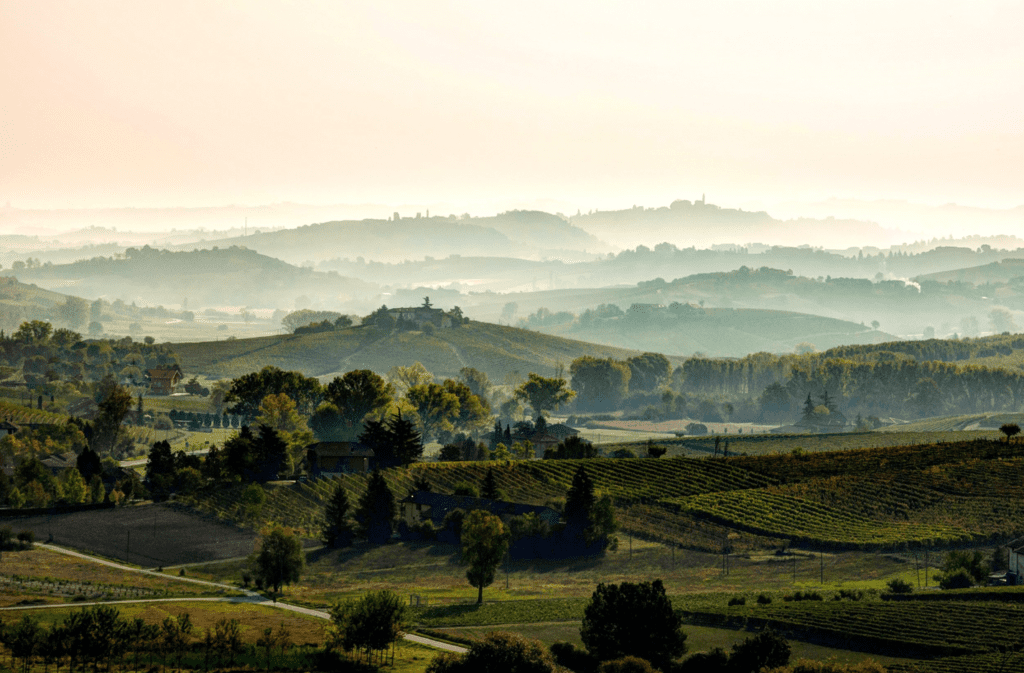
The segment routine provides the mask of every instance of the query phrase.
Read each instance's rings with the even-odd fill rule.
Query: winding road
[[[137,599],[97,602],[79,602],[73,603],[2,607],[0,611],[13,611],[39,609],[132,603],[174,602],[193,601],[245,603],[286,610],[330,621],[331,615],[326,612],[278,601],[273,601],[258,593],[227,584],[168,574],[129,566],[50,544],[36,543],[37,547],[50,551],[87,560],[98,564],[128,572],[158,576],[162,578],[202,585],[215,589],[243,593],[243,596]],[[450,652],[465,653],[467,648],[407,632],[403,637],[407,641]]]

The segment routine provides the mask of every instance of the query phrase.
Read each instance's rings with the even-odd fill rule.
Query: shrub
[[[745,597],[734,597],[729,600],[728,604],[729,606],[744,605],[747,603]]]
[[[766,605],[772,603],[772,598],[766,594],[762,593],[757,598],[757,603],[761,605]]]
[[[974,579],[966,568],[960,568],[954,572],[943,575],[938,578],[940,587],[945,590],[954,589],[969,588],[974,585]]]
[[[454,486],[453,494],[459,496],[480,497],[479,489],[474,485],[464,481],[461,481]]]
[[[902,579],[896,578],[886,583],[890,593],[897,594],[908,594],[913,592],[913,588],[912,584]]]
[[[596,670],[598,662],[595,658],[588,653],[585,649],[578,647],[572,642],[556,642],[549,646],[549,650],[554,658],[555,662],[559,665],[577,673],[589,673]]]
[[[17,539],[23,548],[29,548],[33,545],[35,538],[34,532],[30,530],[24,530],[17,533]]]
[[[598,669],[598,673],[659,673],[649,662],[644,659],[632,656],[628,656],[619,659],[603,662]]]
[[[853,601],[857,601],[862,600],[864,593],[859,590],[853,590],[841,589],[835,597],[836,600],[841,600],[845,599]]]
[[[689,423],[686,427],[687,434],[696,435],[703,435],[708,434],[708,430],[707,426],[702,423]]]

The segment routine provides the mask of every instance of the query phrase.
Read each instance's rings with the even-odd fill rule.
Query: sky
[[[1003,208],[1024,204],[1024,47],[1024,3],[929,1],[695,2],[443,2],[334,1],[280,2],[0,0],[0,207],[43,208],[187,206],[292,202],[319,204],[452,203],[461,211],[485,204],[529,204],[545,199],[583,209],[665,205],[678,197],[732,206],[845,199],[894,199]]]

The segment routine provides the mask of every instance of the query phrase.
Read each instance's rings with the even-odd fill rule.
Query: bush
[[[964,568],[960,568],[954,572],[945,574],[939,578],[939,585],[943,590],[969,588],[974,585],[974,579],[968,570]]]
[[[585,649],[577,647],[575,644],[567,642],[556,642],[549,646],[549,650],[557,664],[576,673],[590,673],[597,670],[598,661],[588,653]]]
[[[835,597],[835,600],[842,600],[844,599],[854,601],[858,601],[862,600],[864,593],[859,590],[853,590],[841,589]]]
[[[702,423],[689,423],[686,427],[686,433],[693,435],[703,435],[708,434],[708,430],[707,426]]]
[[[644,659],[632,656],[628,656],[619,659],[603,662],[598,669],[598,673],[659,673],[649,662]]]
[[[728,669],[729,656],[722,647],[717,647],[708,652],[695,654],[682,662],[677,669],[680,673],[725,673]]]
[[[729,600],[728,604],[729,606],[744,605],[747,603],[745,597],[734,597]]]
[[[766,594],[762,593],[757,598],[757,603],[761,605],[766,605],[772,603],[772,598]]]
[[[476,498],[480,497],[479,489],[474,485],[464,481],[463,481],[456,484],[453,490],[453,495],[460,496],[467,496]]]
[[[790,656],[790,646],[786,640],[774,633],[770,628],[755,636],[747,639],[742,643],[733,646],[733,651],[729,659],[729,669],[738,672],[758,671],[781,667],[788,664]]]
[[[17,539],[23,548],[31,548],[35,540],[34,532],[30,530],[24,530],[17,533]]]
[[[890,593],[897,594],[908,594],[913,592],[913,587],[911,583],[898,578],[891,580],[886,584]]]

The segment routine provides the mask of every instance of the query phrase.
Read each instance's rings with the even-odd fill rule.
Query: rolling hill
[[[152,305],[180,305],[184,299],[194,307],[228,305],[275,308],[279,306],[292,306],[297,297],[304,295],[309,302],[328,301],[335,305],[374,296],[378,291],[377,286],[331,273],[316,272],[240,247],[174,252],[147,247],[130,248],[120,257],[97,257],[68,264],[38,266],[3,272],[6,276],[16,272],[21,280],[56,290],[71,289],[76,295],[91,299],[101,298]]]
[[[397,261],[454,255],[480,256],[502,254],[526,258],[565,256],[575,259],[592,259],[594,254],[612,251],[611,247],[579,228],[571,225],[558,216],[536,211],[512,211],[491,217],[456,219],[452,217],[405,218],[394,220],[331,221],[288,229],[251,234],[247,236],[207,241],[205,245],[233,246],[238,245],[296,264],[339,258]],[[178,249],[194,247],[189,244]]]
[[[647,313],[629,312],[619,318],[595,320],[585,325],[579,323],[542,329],[546,332],[614,346],[634,348],[647,351],[677,354],[703,353],[710,356],[740,357],[755,352],[791,353],[798,344],[809,343],[819,350],[850,344],[874,344],[895,340],[893,336],[853,322],[803,313],[762,309],[701,309],[694,307],[685,315],[676,315],[665,309],[656,309]]]
[[[976,285],[982,285],[990,283],[1005,283],[1014,279],[1024,276],[1024,259],[1008,258],[992,263],[983,265],[938,272],[922,275],[915,279],[919,282],[926,281],[933,281],[941,283],[955,282],[970,283]]]
[[[561,366],[567,369],[573,359],[586,355],[622,359],[638,354],[637,351],[582,342],[494,324],[471,322],[457,329],[437,329],[433,335],[417,331],[394,331],[387,334],[367,326],[316,334],[269,336],[261,338],[175,344],[174,349],[184,370],[190,374],[201,374],[211,378],[235,377],[271,365],[301,372],[307,376],[332,377],[354,369],[369,369],[382,374],[395,366],[407,366],[419,361],[436,376],[455,377],[462,367],[473,367],[486,373],[492,381],[501,382],[507,375],[515,373],[524,378],[530,371],[550,377]]]

